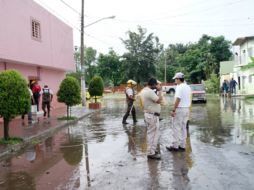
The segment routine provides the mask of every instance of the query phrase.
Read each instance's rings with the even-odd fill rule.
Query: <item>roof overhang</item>
[[[253,39],[254,39],[254,36],[250,36],[246,37],[243,37],[237,38],[233,44],[235,46],[241,45],[247,41]]]

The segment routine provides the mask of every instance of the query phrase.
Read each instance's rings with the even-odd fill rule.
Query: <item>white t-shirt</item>
[[[28,88],[31,98],[33,95],[32,90],[29,88]]]
[[[126,94],[129,96],[134,96],[133,91],[135,91],[131,88],[127,88],[126,90]]]
[[[191,89],[185,82],[180,84],[176,87],[175,99],[178,98],[180,98],[180,102],[178,106],[179,107],[185,108],[189,108],[191,105]]]
[[[159,113],[160,113],[161,109],[161,105],[155,102],[159,100],[159,98],[153,90],[148,87],[146,87],[142,90],[141,94],[142,102],[143,102],[144,112]]]

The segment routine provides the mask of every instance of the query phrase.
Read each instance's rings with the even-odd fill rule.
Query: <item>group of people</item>
[[[144,113],[145,123],[147,127],[147,141],[148,145],[147,156],[148,159],[162,159],[158,148],[159,139],[160,135],[159,125],[160,121],[161,105],[163,99],[160,82],[154,78],[150,78],[147,84],[141,92],[140,95]],[[169,151],[185,151],[186,145],[187,131],[186,127],[189,117],[189,109],[191,105],[191,88],[187,84],[184,79],[184,73],[176,73],[173,78],[177,86],[175,92],[175,100],[173,108],[170,115],[173,119],[172,125],[173,135],[172,144],[165,147]],[[123,125],[128,124],[126,120],[131,113],[135,124],[137,122],[136,115],[135,106],[134,108],[135,94],[134,87],[136,84],[136,82],[130,79],[127,83],[127,87],[125,91],[127,103],[127,110],[122,121]]]
[[[228,96],[230,94],[236,94],[236,86],[238,83],[233,79],[235,78],[231,78],[230,82],[227,82],[229,81],[225,79],[223,82],[221,87],[222,93],[224,96]]]
[[[30,94],[31,100],[31,105],[37,106],[36,107],[37,112],[39,111],[39,107],[41,96],[42,98],[42,108],[44,117],[46,117],[46,115],[49,119],[50,115],[51,103],[53,99],[53,94],[52,90],[47,86],[49,85],[44,85],[43,89],[38,83],[38,81],[35,81],[35,80],[30,83],[32,84],[28,84],[28,89]],[[32,115],[31,111],[29,112],[28,113],[28,121],[31,122],[32,120]],[[22,119],[24,119],[24,115],[26,114],[22,114]]]

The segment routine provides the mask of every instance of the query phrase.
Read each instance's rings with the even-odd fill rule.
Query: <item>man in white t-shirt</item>
[[[175,82],[177,85],[175,93],[175,101],[173,109],[171,113],[171,115],[173,118],[173,138],[172,145],[168,147],[165,148],[170,151],[185,151],[186,145],[187,131],[186,126],[189,116],[189,108],[191,105],[191,88],[186,83],[184,79],[184,74],[182,73],[176,73],[173,79],[175,79]]]
[[[153,78],[151,78],[148,82],[148,86],[143,89],[141,93],[141,95],[143,106],[145,121],[145,122],[147,126],[147,139],[148,143],[147,158],[150,159],[159,159],[161,158],[158,150],[157,149],[160,134],[159,127],[159,118],[161,110],[161,106],[160,104],[162,100],[162,98],[160,95],[162,93],[158,93],[159,95],[157,95],[154,91],[155,89],[160,90],[157,85],[157,80]]]

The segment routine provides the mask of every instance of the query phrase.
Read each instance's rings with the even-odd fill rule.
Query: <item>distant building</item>
[[[234,75],[233,75],[236,81],[238,82],[239,94],[246,94],[246,95],[250,94],[254,94],[254,68],[244,69],[242,68],[247,65],[251,62],[251,57],[254,57],[254,36],[250,36],[248,37],[237,38],[233,44],[236,48],[237,46],[237,50],[238,51],[234,52],[235,61],[234,70]]]
[[[233,76],[234,75],[233,71],[234,69],[235,61],[223,61],[221,62],[220,63],[220,82],[221,86],[224,80],[230,81],[230,80]]]
[[[33,80],[38,80],[39,84],[42,86],[47,83],[55,95],[59,87],[60,83],[65,76],[66,71],[71,71],[75,69],[73,53],[73,33],[72,28],[67,25],[32,0],[0,0],[0,71],[11,69],[15,69],[22,73],[29,83]],[[60,105],[56,100],[56,96],[54,96],[53,105],[58,107]]]

